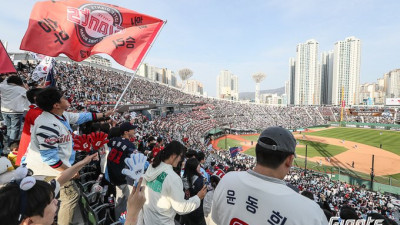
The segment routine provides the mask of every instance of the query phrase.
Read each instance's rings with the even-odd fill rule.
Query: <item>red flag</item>
[[[12,73],[16,73],[16,70],[10,58],[1,41],[0,42],[1,46],[0,47],[0,74]]]
[[[109,55],[122,65],[131,69],[135,70],[139,64],[162,25],[163,21],[159,19],[127,9],[104,3],[93,2],[82,0],[75,0],[73,1],[66,0],[62,1],[48,1],[36,3],[31,13],[28,29],[21,43],[20,49],[26,50],[54,57],[62,53],[76,61],[81,61],[94,54],[105,53]]]

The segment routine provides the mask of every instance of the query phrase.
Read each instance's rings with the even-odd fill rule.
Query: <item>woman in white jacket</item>
[[[174,218],[176,213],[183,215],[192,212],[200,206],[200,202],[204,197],[207,191],[206,186],[194,196],[185,201],[182,181],[180,177],[174,172],[173,167],[176,167],[181,160],[185,147],[177,141],[173,141],[157,154],[153,161],[153,164],[149,167],[143,178],[146,186],[145,193],[146,201],[139,216],[138,224],[153,225],[175,225]]]

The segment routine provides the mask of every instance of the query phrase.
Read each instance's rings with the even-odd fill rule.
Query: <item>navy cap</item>
[[[120,131],[122,135],[125,131],[133,130],[137,128],[138,127],[137,125],[133,125],[129,122],[125,122],[121,124],[120,127]]]
[[[269,127],[263,131],[259,137],[258,141],[257,143],[262,147],[266,149],[277,151],[287,152],[295,154],[296,142],[295,138],[291,132],[281,127]],[[259,140],[262,138],[268,138],[276,142],[276,145],[269,145],[264,143]]]

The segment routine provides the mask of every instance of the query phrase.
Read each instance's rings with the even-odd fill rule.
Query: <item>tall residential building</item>
[[[153,66],[146,64],[148,63],[142,63],[138,69],[137,74],[139,76],[141,76],[156,82],[166,84],[175,87],[179,86],[178,85],[177,78],[174,72],[166,68],[160,68]]]
[[[239,99],[238,86],[238,77],[232,74],[230,71],[226,70],[222,70],[218,76],[217,77],[217,98],[233,100],[237,100]]]
[[[384,87],[384,78],[378,78],[377,81],[377,91],[375,97],[375,104],[380,105],[386,104],[385,103],[385,97],[386,95]]]
[[[187,84],[185,87],[185,92],[197,95],[203,95],[203,85],[200,81],[194,80],[189,80],[188,79]]]
[[[375,98],[377,93],[376,90],[378,89],[378,85],[375,83],[366,83],[360,85],[359,92],[360,97],[359,98],[363,105],[374,105],[375,103]]]
[[[97,55],[93,55],[84,60],[85,61],[90,63],[91,64],[95,64],[104,66],[109,67],[113,66],[112,65],[110,60]]]
[[[384,90],[382,90],[386,93],[385,94],[388,92],[387,88],[388,90],[389,75],[389,73],[385,73],[383,77],[384,83]]]
[[[328,51],[330,52],[323,52],[321,56],[320,70],[321,84],[321,89],[320,87],[321,93],[321,104],[325,105],[329,105],[332,104],[332,89],[333,69],[333,51]]]
[[[289,81],[287,95],[287,101],[289,105],[294,105],[295,93],[295,72],[296,62],[294,58],[290,58],[289,61]]]
[[[356,105],[360,103],[359,95],[360,77],[361,44],[361,40],[354,37],[349,37],[342,41],[335,42],[334,51],[333,73],[332,88],[332,105],[340,105],[343,98],[346,105]]]
[[[238,87],[239,83],[238,80],[238,76],[234,75],[232,75],[231,78],[231,87],[233,91],[232,93],[234,97],[234,100],[239,100],[239,94]]]
[[[285,98],[286,104],[288,104],[289,106],[290,103],[288,99],[288,97],[290,94],[290,80],[286,81],[285,82],[285,92],[284,96],[285,94]]]
[[[400,98],[400,69],[395,69],[384,75],[386,76],[384,76],[386,87],[386,98]]]
[[[316,86],[315,84],[318,72],[318,52],[319,44],[316,40],[312,39],[297,45],[297,52],[295,65],[294,104],[297,105],[316,105],[320,103],[316,101],[319,99],[318,93],[320,92],[315,90]]]
[[[385,92],[383,91],[382,82],[383,79],[378,79],[376,83],[371,83],[361,84],[360,87],[359,98],[363,105],[383,105],[385,102]]]
[[[272,94],[266,93],[268,94],[261,94],[260,99],[261,100],[260,102],[265,104],[272,105],[283,105],[284,103],[284,101],[283,96],[279,96],[278,94]]]
[[[322,86],[321,67],[321,64],[318,60],[317,62],[317,72],[315,77],[314,92],[313,101],[313,105],[319,105],[321,104]]]

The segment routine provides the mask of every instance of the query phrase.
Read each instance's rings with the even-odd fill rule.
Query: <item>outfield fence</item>
[[[340,122],[330,122],[330,125],[338,127],[343,127],[362,128],[379,129],[390,130],[394,130],[399,131],[400,129],[400,125],[398,124],[392,124],[374,123],[367,123],[351,122],[347,122],[344,121]]]
[[[332,180],[338,180],[353,185],[360,186],[364,186],[369,190],[371,186],[371,178],[369,174],[363,173],[356,171],[339,167],[321,165],[315,162],[307,161],[307,170],[328,175]],[[400,195],[400,180],[395,179],[389,176],[375,176],[372,190],[384,193],[385,192],[396,194]],[[300,168],[305,169],[305,158],[296,158],[294,162],[294,166]]]

